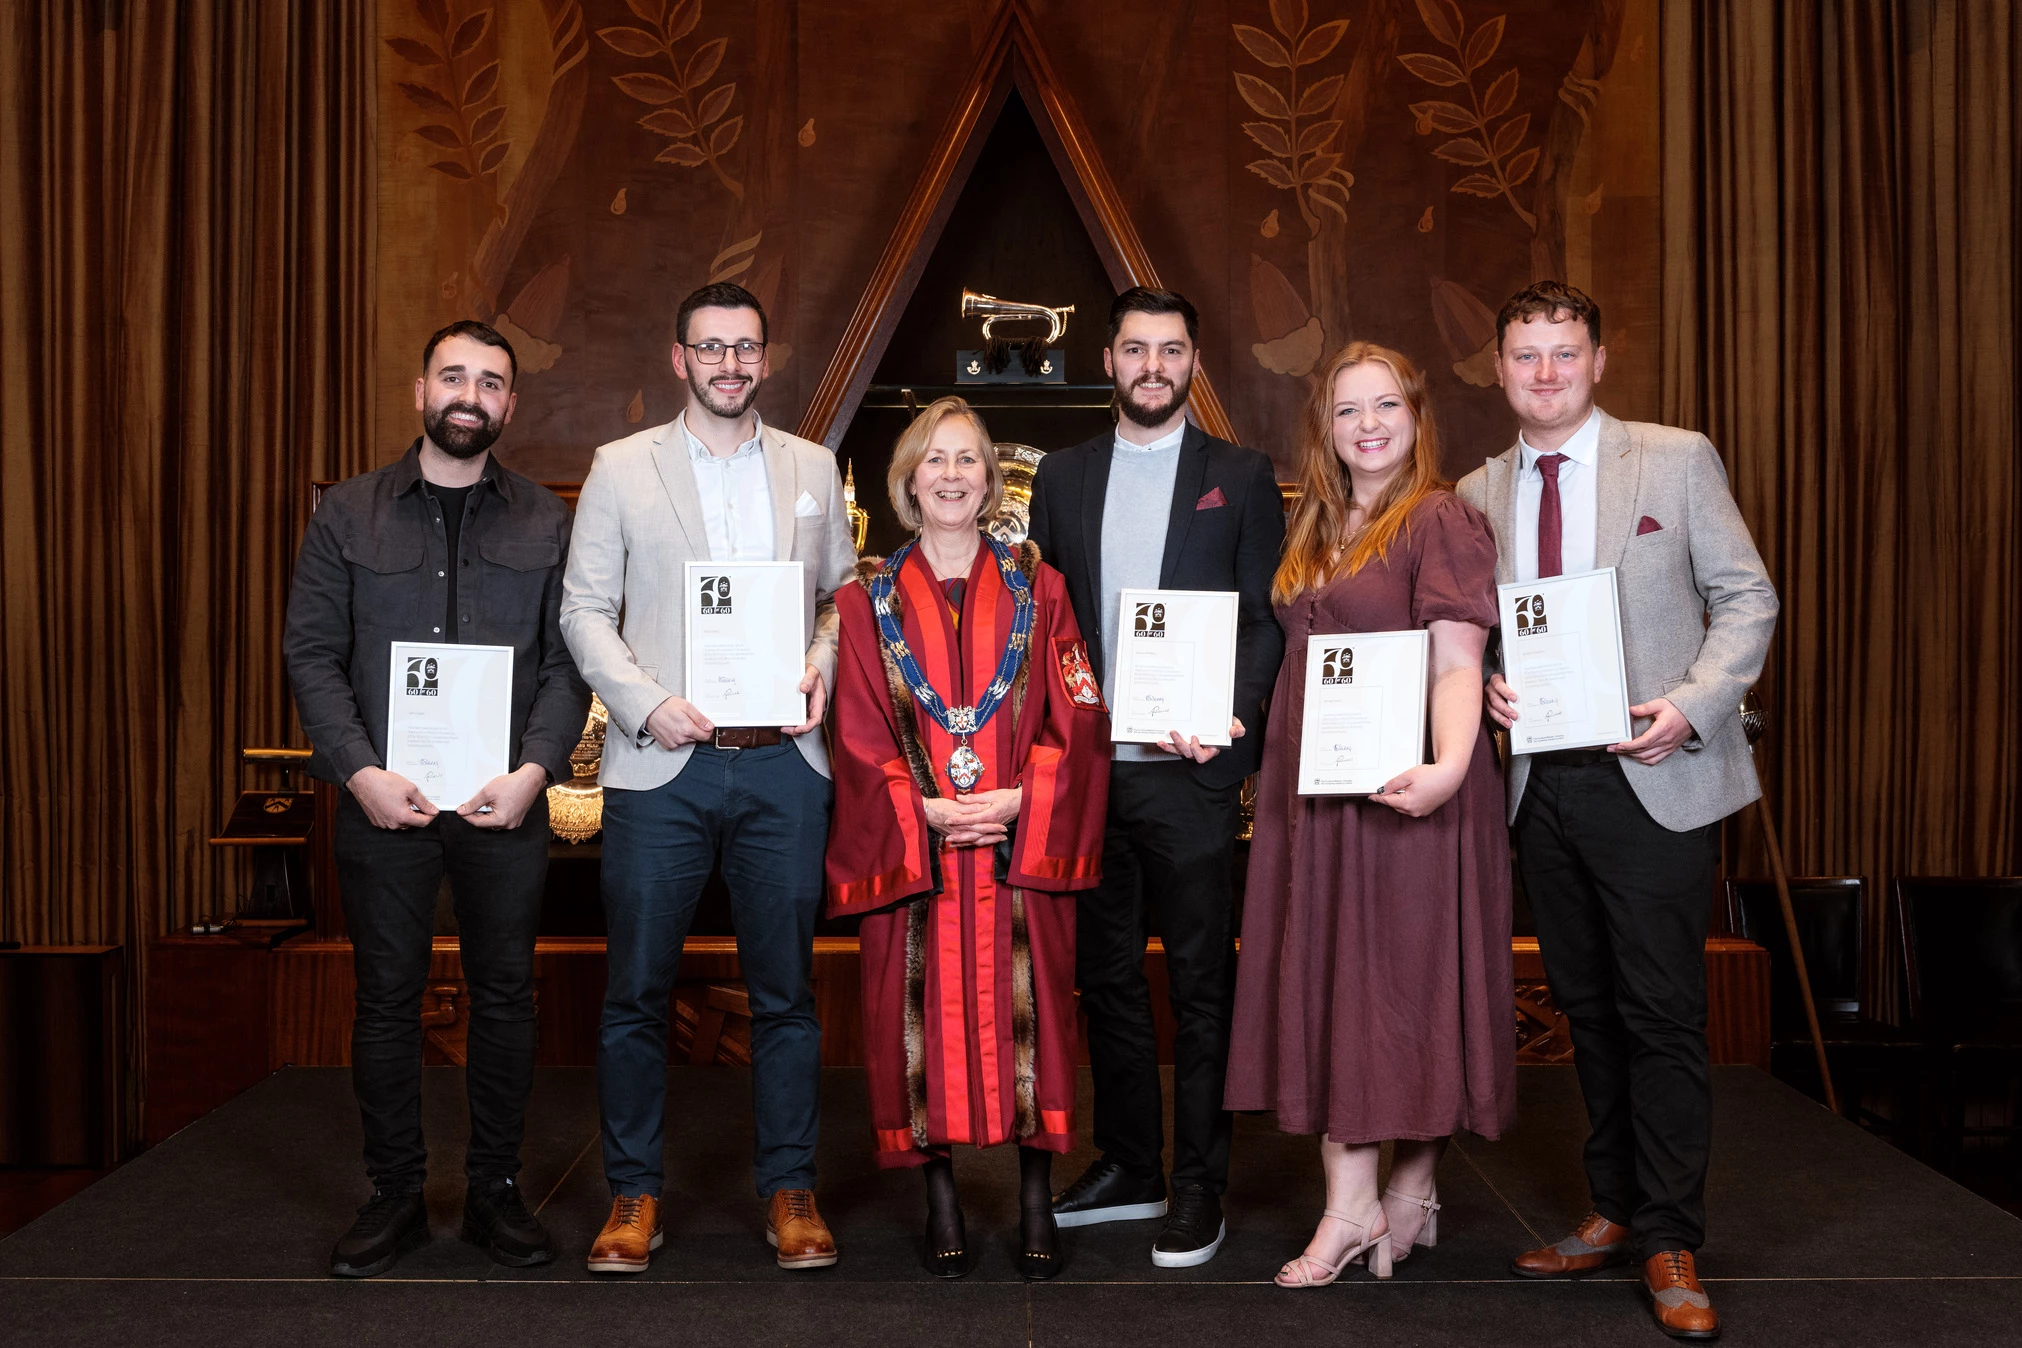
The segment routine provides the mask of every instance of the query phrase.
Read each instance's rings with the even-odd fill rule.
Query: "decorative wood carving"
[[[1120,290],[1132,285],[1160,286],[1160,279],[1072,98],[1054,73],[1025,0],[1006,0],[960,92],[798,428],[799,435],[837,449],[1007,96],[1015,87],[1029,109],[1113,284]],[[1234,441],[1234,428],[1205,371],[1193,380],[1191,402],[1195,421],[1210,434]]]

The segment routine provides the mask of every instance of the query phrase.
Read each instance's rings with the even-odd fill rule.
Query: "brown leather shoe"
[[[586,1258],[588,1271],[599,1273],[633,1274],[645,1271],[649,1264],[651,1251],[659,1249],[663,1243],[658,1200],[650,1195],[615,1198],[608,1218]]]
[[[1653,1256],[1643,1263],[1643,1282],[1652,1299],[1652,1310],[1658,1326],[1674,1339],[1711,1340],[1718,1337],[1720,1330],[1719,1318],[1696,1275],[1694,1255],[1686,1251],[1669,1251]]]
[[[813,1193],[805,1188],[776,1191],[770,1200],[766,1226],[766,1240],[777,1249],[777,1264],[785,1270],[834,1266],[838,1257],[833,1237],[817,1210]]]
[[[1590,1212],[1573,1234],[1553,1245],[1524,1252],[1511,1260],[1510,1271],[1518,1277],[1544,1279],[1582,1276],[1606,1267],[1628,1262],[1631,1255],[1629,1229],[1610,1221],[1596,1212]]]

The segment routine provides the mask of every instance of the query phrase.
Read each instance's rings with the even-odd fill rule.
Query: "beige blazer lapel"
[[[763,428],[763,454],[772,507],[776,561],[792,561],[795,538],[795,513],[799,492],[796,456],[793,450],[775,430],[768,426]]]
[[[1595,562],[1597,569],[1619,566],[1634,525],[1634,511],[1639,487],[1641,458],[1625,425],[1603,411],[1597,456],[1597,528]]]
[[[1498,584],[1513,583],[1517,578],[1514,565],[1517,549],[1518,531],[1521,526],[1518,507],[1519,494],[1517,484],[1522,462],[1520,446],[1513,445],[1503,455],[1490,461],[1488,478],[1489,492],[1487,499],[1491,521],[1499,519],[1503,522],[1508,545],[1498,549],[1496,571]]]
[[[652,456],[656,471],[668,495],[675,519],[686,539],[688,555],[704,560],[710,555],[707,530],[684,431],[678,419],[663,427],[653,443]]]

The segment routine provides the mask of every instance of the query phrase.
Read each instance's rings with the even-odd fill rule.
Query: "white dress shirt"
[[[1557,451],[1541,451],[1531,446],[1520,434],[1518,442],[1521,460],[1517,483],[1517,501],[1515,574],[1521,582],[1538,579],[1538,516],[1544,488],[1544,477],[1536,463],[1542,453],[1555,452],[1568,456],[1558,469],[1562,527],[1561,540],[1561,574],[1573,575],[1594,570],[1596,561],[1598,497],[1597,491],[1600,415],[1597,407],[1585,422]]]
[[[728,457],[718,457],[687,429],[684,410],[679,419],[703,509],[711,561],[769,561],[774,559],[774,530],[770,492],[763,452],[762,426],[754,414],[755,434]]]

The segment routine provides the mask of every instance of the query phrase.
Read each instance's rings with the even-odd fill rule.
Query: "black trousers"
[[[335,847],[340,891],[354,951],[356,999],[352,1046],[354,1088],[363,1124],[365,1165],[376,1189],[420,1191],[427,1175],[420,1094],[423,1042],[420,1008],[430,963],[439,888],[446,873],[453,891],[462,965],[470,999],[466,1083],[471,1132],[464,1170],[472,1183],[517,1175],[526,1104],[531,1090],[537,1038],[533,980],[534,949],[548,865],[549,824],[545,794],[538,798],[521,826],[511,831],[480,829],[447,809],[420,830],[380,830],[371,824],[353,797],[343,791],[338,811]]]
[[[1162,1173],[1163,1105],[1150,991],[1143,967],[1148,937],[1155,931],[1164,941],[1176,1029],[1172,1180],[1226,1191],[1232,1117],[1222,1108],[1232,1014],[1234,979],[1232,853],[1238,824],[1238,787],[1206,788],[1184,764],[1118,762],[1112,765],[1101,883],[1077,901],[1077,976],[1087,1020],[1094,1093],[1094,1141],[1104,1156],[1143,1178]]]
[[[1545,969],[1557,1007],[1568,1017],[1591,1132],[1584,1157],[1594,1208],[1611,1221],[1631,1227],[1640,1260],[1668,1250],[1696,1251],[1705,1236],[1704,1183],[1712,1135],[1704,953],[1718,853],[1718,824],[1680,833],[1659,826],[1638,801],[1618,761],[1565,762],[1542,759],[1533,765],[1514,833],[1524,885],[1534,914]]]

